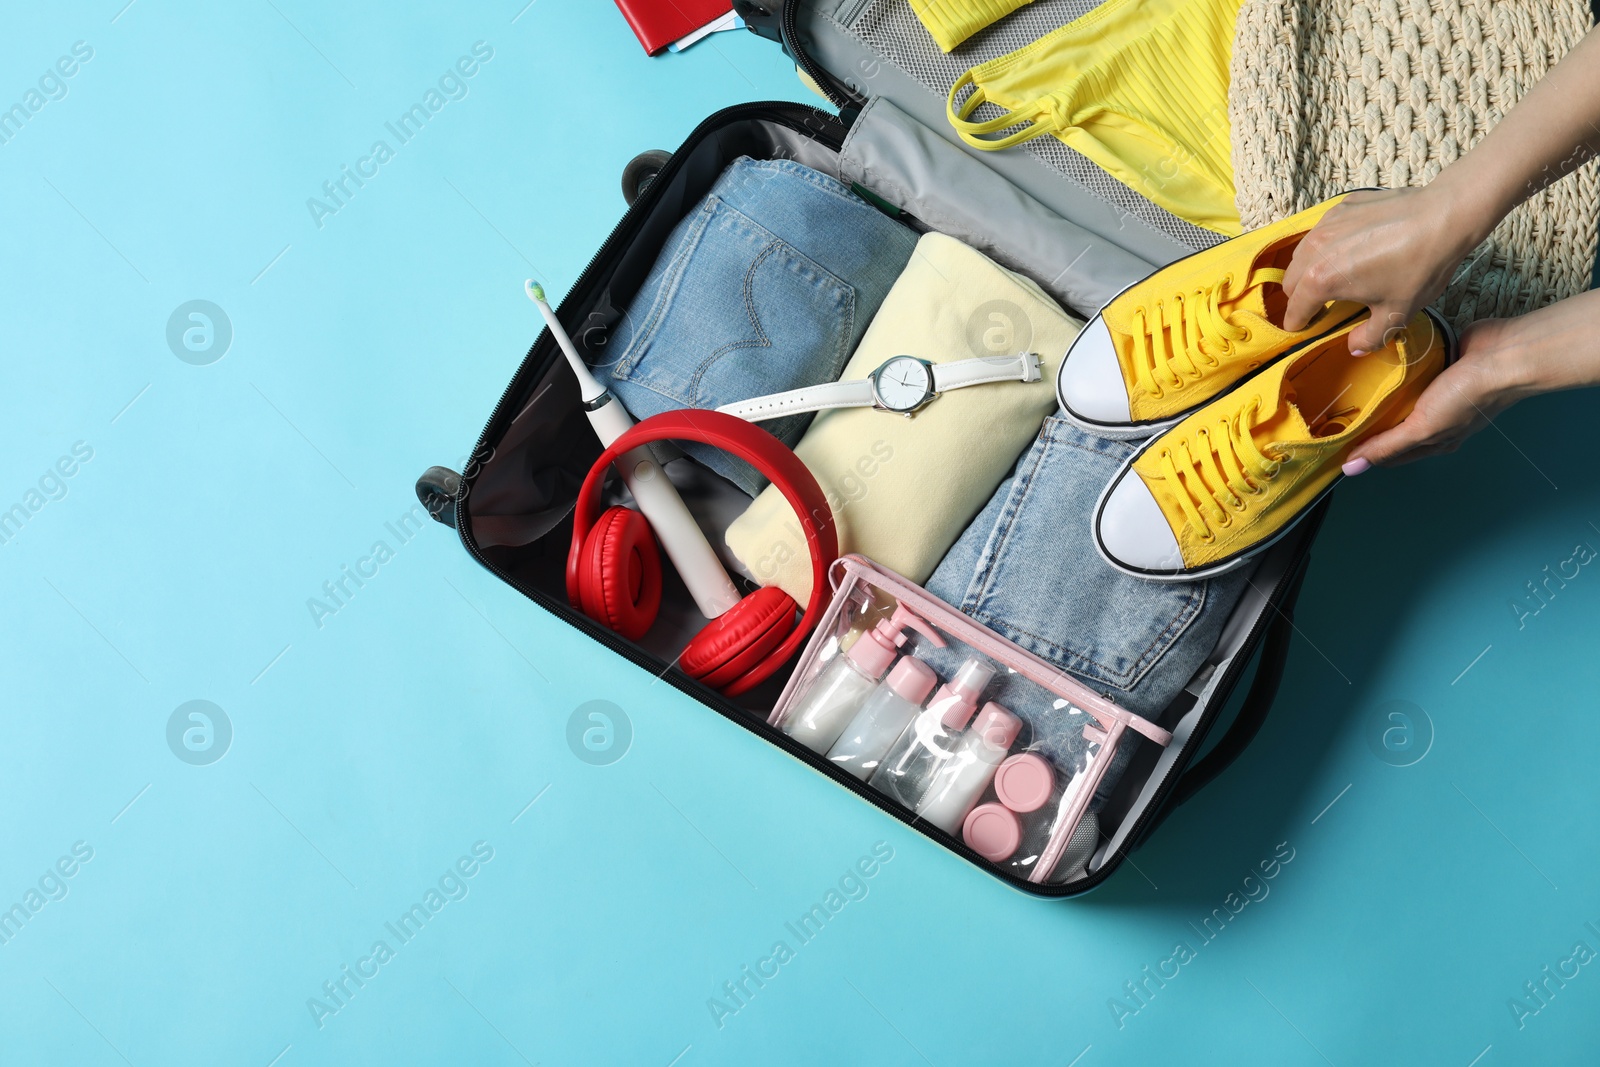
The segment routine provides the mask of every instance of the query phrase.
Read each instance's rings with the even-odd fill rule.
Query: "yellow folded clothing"
[[[1065,313],[1032,281],[1007,270],[961,242],[936,232],[922,236],[905,270],[895,282],[843,372],[840,380],[862,379],[891,357],[907,353],[937,364],[1033,351],[1040,359],[1042,380],[995,382],[944,392],[910,418],[870,407],[821,411],[795,449],[825,490],[837,527],[841,552],[859,552],[919,583],[924,582],[962,531],[986,503],[1057,404],[1052,385],[1061,357],[1083,324]],[[811,591],[810,565],[803,537],[787,501],[769,485],[727,530],[726,544],[751,576],[763,584],[779,586],[803,604]]]
[[[910,0],[912,9],[941,49],[947,53],[973,34],[1026,4],[1031,0]]]

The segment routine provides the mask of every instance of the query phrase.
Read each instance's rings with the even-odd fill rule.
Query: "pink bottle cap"
[[[1020,845],[1022,833],[1020,820],[1016,814],[1001,804],[990,802],[975,807],[967,816],[963,825],[963,838],[970,848],[992,862],[1000,862],[1011,857]]]
[[[1045,804],[1054,789],[1055,775],[1052,767],[1044,758],[1032,753],[1024,753],[1008,757],[997,769],[993,783],[997,798],[1008,808],[1020,814],[1037,810]]]
[[[882,620],[872,629],[862,634],[845,654],[854,663],[871,678],[880,679],[898,654],[898,648],[906,643],[907,636],[903,631],[908,627],[923,633],[936,647],[944,647],[946,643],[929,625],[901,604],[889,618]]]
[[[889,673],[886,684],[894,693],[912,704],[920,706],[932,690],[937,681],[934,671],[923,662],[909,655],[902,658]]]
[[[887,636],[880,635],[878,627],[863,633],[844,655],[854,663],[869,677],[875,679],[881,678],[898,654],[897,646],[904,642],[904,636],[897,633]]]
[[[968,659],[958,670],[955,676],[940,689],[931,707],[937,707],[941,714],[941,723],[946,729],[955,730],[965,729],[977,708],[979,696],[994,674],[994,668],[984,661],[977,659]]]
[[[983,706],[974,723],[973,729],[991,749],[1008,749],[1016,739],[1021,729],[1021,723],[1019,719],[1002,706],[991,701]]]

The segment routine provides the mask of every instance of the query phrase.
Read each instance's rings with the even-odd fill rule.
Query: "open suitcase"
[[[1161,265],[1218,239],[1162,211],[1049,136],[1008,151],[979,153],[962,146],[944,120],[945,92],[965,68],[1020,46],[1095,6],[1094,0],[1035,0],[945,56],[929,39],[904,0],[735,0],[751,30],[782,45],[803,78],[832,100],[839,113],[785,102],[739,104],[708,117],[674,153],[642,153],[623,176],[630,207],[561,304],[557,315],[586,356],[602,349],[671,232],[736,156],[792,160],[834,176],[896,209],[913,229],[946,232],[1038,283],[1070,313],[1086,319],[1122,288]],[[1225,769],[1254,738],[1276,694],[1292,633],[1292,613],[1325,502],[1261,557],[1206,663],[1156,721],[1172,738],[1166,745],[1139,744],[1098,812],[1098,833],[1073,877],[1050,883],[985,859],[962,841],[894,803],[767,722],[791,675],[815,666],[800,656],[770,681],[736,698],[727,698],[670,666],[683,644],[683,618],[697,618],[682,586],[669,587],[661,621],[635,644],[570,607],[563,583],[578,485],[602,449],[585,421],[576,384],[548,330],[541,332],[491,414],[464,473],[433,467],[418,481],[417,493],[436,519],[456,528],[468,553],[539,606],[625,658],[1003,881],[1038,896],[1072,896],[1095,888],[1180,805]],[[729,485],[691,475],[682,494],[715,542],[729,520]],[[1239,708],[1221,737],[1200,757],[1208,737],[1233,704]]]

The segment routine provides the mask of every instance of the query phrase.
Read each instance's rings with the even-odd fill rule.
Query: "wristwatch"
[[[864,378],[816,385],[720,406],[717,410],[757,423],[792,414],[844,407],[872,407],[910,417],[946,390],[1002,381],[1035,382],[1041,380],[1039,358],[1031,352],[1007,357],[986,357],[938,364],[910,355],[897,355],[890,358]]]

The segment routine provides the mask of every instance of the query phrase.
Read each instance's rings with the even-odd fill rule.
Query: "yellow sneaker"
[[[1097,504],[1092,526],[1098,551],[1113,567],[1130,575],[1162,582],[1208,578],[1235,569],[1285,535],[1342,477],[1341,465],[1358,442],[1399,423],[1410,413],[1419,394],[1457,355],[1456,340],[1444,320],[1426,308],[1385,348],[1360,357],[1349,355],[1347,337],[1354,321],[1304,345],[1143,445],[1112,479]]]
[[[1057,393],[1064,415],[1079,426],[1107,437],[1147,437],[1172,425],[1253,372],[1297,346],[1362,313],[1362,306],[1345,302],[1332,303],[1303,330],[1291,334],[1280,327],[1288,301],[1280,283],[1299,241],[1330,208],[1343,199],[1343,194],[1276,223],[1246,233],[1172,263],[1121,292],[1087,324],[1066,352],[1057,374]]]

